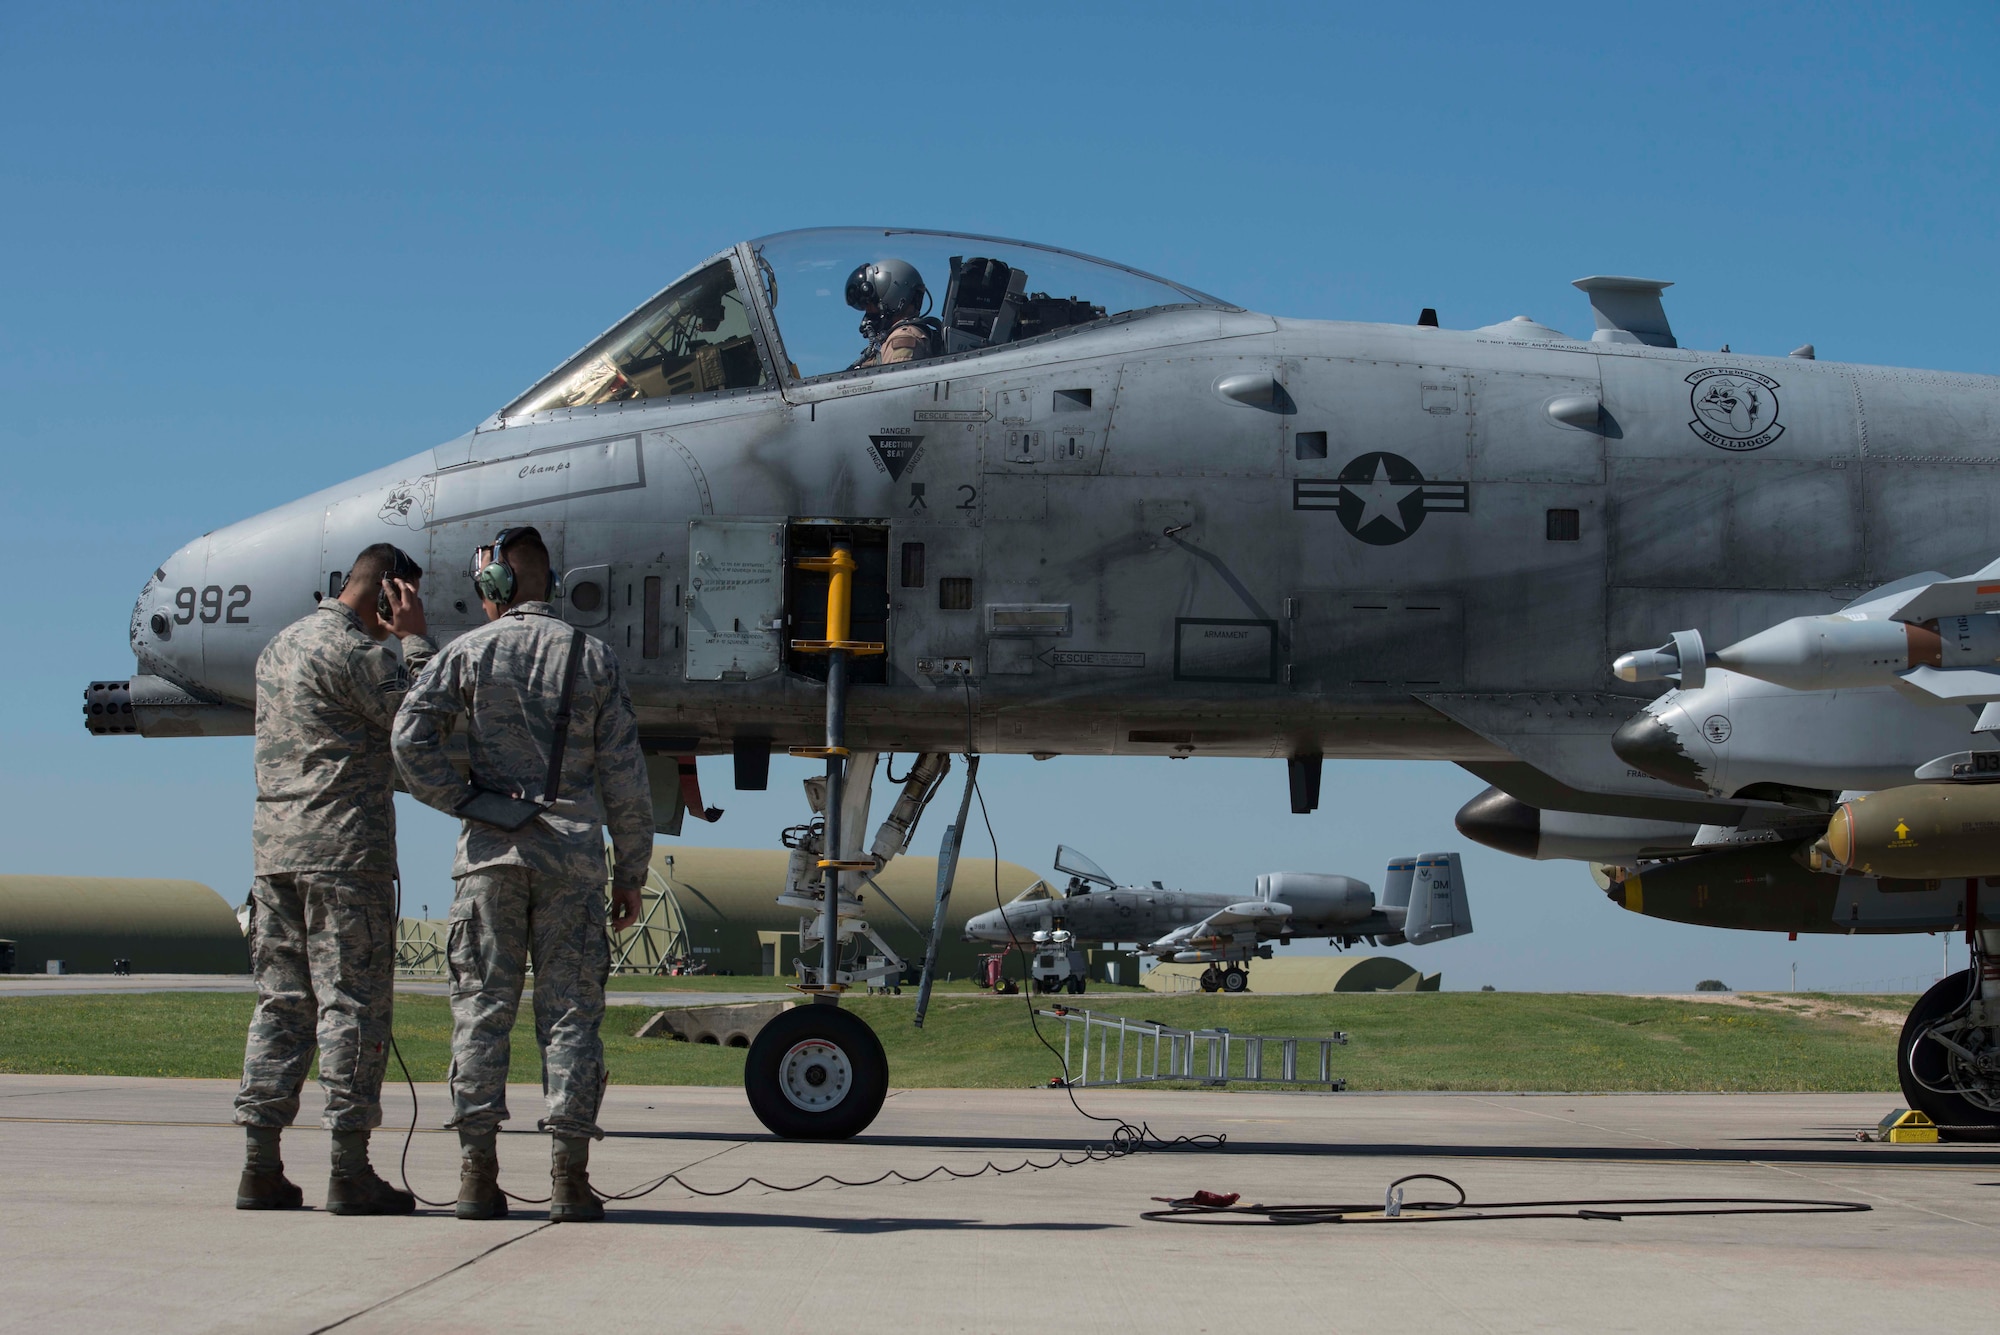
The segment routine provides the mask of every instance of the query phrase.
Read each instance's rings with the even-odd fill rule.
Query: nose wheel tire
[[[1231,993],[1240,993],[1248,990],[1248,982],[1247,971],[1240,968],[1229,968],[1222,973],[1221,984],[1224,991]]]
[[[788,1139],[835,1140],[854,1136],[866,1128],[879,1112],[887,1093],[888,1063],[880,1041],[864,1021],[832,1005],[810,1003],[785,1011],[763,1026],[746,1055],[744,1081],[747,1098],[758,1119],[774,1134]]]
[[[1982,1128],[1977,1131],[1946,1132],[1945,1139],[2000,1141],[2000,1114],[1981,1108],[1959,1094],[1948,1092],[1954,1083],[1947,1049],[1921,1036],[1963,1006],[1977,983],[1968,969],[1951,975],[1934,984],[1918,1001],[1907,1018],[1897,1045],[1898,1081],[1908,1105],[1941,1126]]]

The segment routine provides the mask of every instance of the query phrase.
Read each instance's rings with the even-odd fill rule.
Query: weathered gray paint
[[[849,742],[861,748],[1124,754],[1395,756],[1491,764],[1529,758],[1534,736],[1569,728],[1566,708],[1515,708],[1526,693],[1587,698],[1607,733],[1648,696],[1609,677],[1614,655],[1692,625],[1722,644],[1789,616],[1831,610],[1863,588],[1918,568],[1971,569],[1999,548],[2000,380],[1560,337],[1528,321],[1468,331],[1284,319],[1215,306],[1161,309],[978,353],[799,381],[750,390],[490,420],[466,437],[196,541],[172,556],[140,598],[132,638],[142,669],[223,699],[248,703],[254,654],[361,545],[399,537],[427,558],[426,600],[441,640],[477,622],[463,572],[471,546],[505,523],[538,524],[565,568],[602,567],[614,598],[598,630],[621,652],[645,732],[716,752],[742,731],[807,745],[822,731],[820,686],[786,671],[743,681],[687,679],[689,523],[706,519],[855,518],[887,523],[893,562],[887,683],[855,689]],[[1408,539],[1372,546],[1340,523],[1341,470],[1376,451],[1401,457],[1437,486]],[[1779,434],[1753,449],[1719,448],[1690,425],[1701,372],[1775,385]],[[147,616],[187,584],[254,585],[248,624],[149,629]],[[1025,640],[992,635],[983,609],[994,603],[1067,604],[1069,631]],[[1644,790],[1588,735],[1563,783],[1598,793]],[[922,456],[898,480],[874,460],[868,437],[888,428],[924,435]],[[641,660],[645,580],[659,579],[668,651]],[[893,554],[904,541],[926,544],[926,587],[895,588]],[[972,610],[940,610],[937,582],[971,578]],[[1548,510],[1579,511],[1579,541],[1546,539]],[[918,670],[939,657],[968,660],[970,682]],[[757,283],[759,346],[778,343]],[[1312,432],[1326,433],[1324,458],[1300,457]],[[1263,403],[1242,377],[1274,382]]]

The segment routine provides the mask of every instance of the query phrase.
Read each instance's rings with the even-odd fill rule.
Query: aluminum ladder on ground
[[[1064,1065],[1072,1088],[1171,1082],[1223,1085],[1232,1080],[1272,1084],[1324,1085],[1337,1092],[1345,1089],[1347,1080],[1333,1075],[1333,1048],[1348,1043],[1346,1032],[1338,1031],[1320,1039],[1236,1034],[1225,1028],[1183,1029],[1062,1006],[1036,1013],[1064,1022]],[[1307,1062],[1301,1067],[1302,1049]]]

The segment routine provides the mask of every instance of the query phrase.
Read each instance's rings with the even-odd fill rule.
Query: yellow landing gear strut
[[[837,1006],[847,984],[840,977],[839,905],[846,875],[876,870],[874,860],[842,860],[842,803],[849,749],[846,744],[846,708],[851,658],[885,653],[884,644],[851,639],[853,581],[857,566],[850,544],[836,540],[830,556],[800,559],[796,568],[828,574],[826,639],[791,641],[793,651],[827,654],[826,737],[823,747],[792,748],[791,754],[824,759],[826,765],[822,877],[821,963],[813,982],[793,985],[817,1003],[785,1011],[762,1028],[745,1057],[745,1091],[754,1112],[773,1133],[794,1139],[840,1139],[853,1136],[871,1123],[886,1097],[888,1066],[880,1041],[864,1021]]]
[[[797,569],[828,574],[826,640],[792,640],[793,651],[828,655],[826,698],[826,745],[819,748],[792,748],[791,754],[825,759],[826,767],[825,831],[822,848],[834,856],[821,858],[816,865],[826,873],[821,967],[818,983],[803,990],[838,994],[846,985],[838,980],[837,908],[843,872],[874,872],[874,860],[841,861],[837,856],[842,844],[841,808],[848,749],[844,735],[850,658],[884,654],[885,644],[851,639],[853,577],[858,566],[847,543],[836,542],[829,557],[800,559],[796,564]]]

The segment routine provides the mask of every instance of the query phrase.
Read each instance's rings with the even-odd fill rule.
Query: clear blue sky
[[[820,223],[888,222],[1029,237],[1107,255],[1276,314],[1409,322],[1425,304],[1459,327],[1525,314],[1580,334],[1590,320],[1569,279],[1603,271],[1676,279],[1667,307],[1684,344],[1780,353],[1809,340],[1828,358],[1988,372],[1996,366],[1998,10],[1989,5],[1088,6],[110,6],[0,6],[0,254],[2,554],[14,594],[0,676],[0,870],[195,877],[240,900],[248,885],[248,743],[87,740],[76,711],[87,679],[130,673],[125,631],[133,596],[158,560],[193,535],[461,433],[675,274],[739,236]],[[1062,838],[1128,877],[1247,887],[1256,872],[1293,867],[1378,876],[1389,855],[1460,846],[1449,818],[1481,785],[1451,766],[1334,765],[1318,815],[1290,816],[1277,762],[994,761],[988,793],[1005,856],[1040,868]],[[1709,975],[1742,987],[1783,985],[1792,959],[1812,986],[1912,978],[1936,969],[1936,939],[1800,941],[1670,927],[1612,909],[1576,864],[1534,864],[1469,849],[1477,935],[1407,956],[1457,986],[1683,989]],[[728,793],[719,764],[709,777],[729,815],[701,840],[763,845],[799,810],[790,776],[764,796]],[[406,816],[403,851],[413,902],[444,903],[450,828],[420,809]]]

